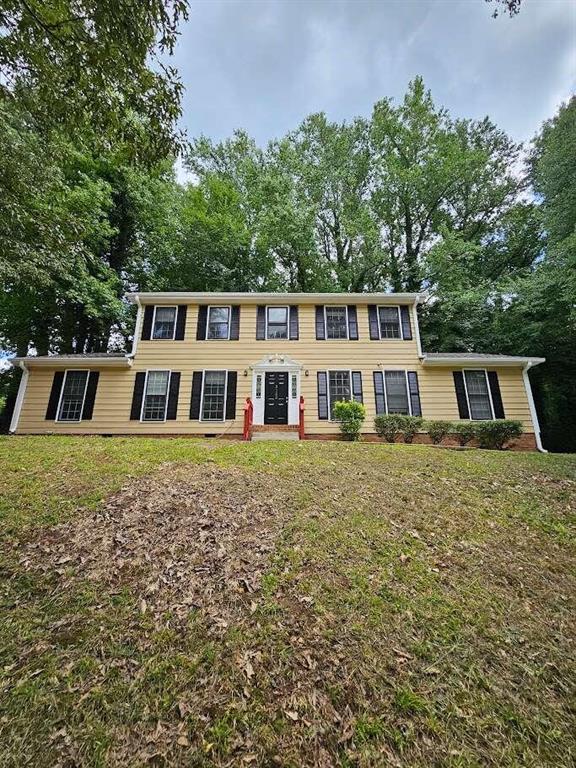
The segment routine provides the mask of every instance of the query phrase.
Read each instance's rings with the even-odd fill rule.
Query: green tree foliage
[[[128,142],[135,151],[164,155],[182,142],[175,129],[175,122],[179,116],[182,86],[174,69],[163,64],[159,56],[171,53],[176,42],[178,22],[187,16],[187,0],[98,0],[3,0],[0,10],[0,98],[17,100],[44,127],[66,132],[70,136],[80,133],[90,136],[93,143],[106,144],[112,136]]]

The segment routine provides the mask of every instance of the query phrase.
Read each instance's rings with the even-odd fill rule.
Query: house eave
[[[250,292],[133,292],[125,294],[128,301],[145,305],[156,304],[176,304],[180,303],[199,304],[233,303],[246,304],[328,304],[402,304],[406,305],[417,304],[425,298],[425,293],[290,293]]]
[[[486,355],[467,355],[462,357],[440,356],[429,357],[428,355],[424,354],[421,359],[423,367],[440,367],[467,368],[471,366],[492,367],[523,367],[527,365],[531,367],[541,364],[545,362],[545,358],[538,357]]]
[[[55,369],[68,369],[72,368],[81,369],[88,369],[115,368],[126,369],[131,367],[133,363],[132,359],[125,357],[92,357],[48,355],[50,356],[38,356],[16,357],[10,358],[9,362],[15,367],[35,368],[44,367]]]

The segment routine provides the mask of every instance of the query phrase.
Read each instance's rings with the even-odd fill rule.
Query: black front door
[[[264,424],[288,424],[288,372],[267,372],[265,375],[265,401]]]

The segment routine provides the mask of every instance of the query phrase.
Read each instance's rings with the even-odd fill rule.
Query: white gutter
[[[142,305],[138,294],[131,294],[133,297],[132,301],[138,305],[137,314],[134,333],[132,344],[132,348],[130,352],[126,356],[129,358],[134,358],[137,350],[138,340],[140,338],[143,312],[142,311]]]
[[[500,367],[523,366],[528,365],[532,366],[544,363],[546,358],[514,356],[495,356],[471,355],[460,357],[429,357],[425,352],[422,357],[422,364],[426,367],[445,367],[450,366],[455,368],[462,367],[467,367],[471,364],[479,364],[490,367]]]
[[[29,374],[29,370],[21,359],[18,364],[22,370],[22,374],[17,395],[9,429],[10,434],[16,432],[26,391]]]
[[[532,361],[528,361],[523,368],[523,378],[531,416],[532,423],[533,423],[536,445],[539,452],[544,453],[549,453],[543,446],[541,440],[540,428],[536,409],[533,397],[531,385],[528,374],[529,369],[538,363]]]
[[[121,357],[98,357],[66,356],[52,355],[50,356],[32,356],[20,358],[11,358],[9,361],[14,367],[26,365],[32,368],[41,367],[45,367],[53,369],[80,368],[84,369],[101,368],[130,368],[134,362],[125,355]]]
[[[418,300],[423,294],[419,293],[271,293],[246,292],[131,292],[126,294],[126,298],[133,303],[152,304],[188,303],[209,304],[219,302],[265,303],[306,304],[320,303],[345,304],[411,304]]]

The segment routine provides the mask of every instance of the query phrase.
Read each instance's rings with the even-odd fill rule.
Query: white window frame
[[[290,339],[290,309],[289,305],[265,305],[265,336],[266,340],[277,341],[286,341]],[[286,328],[287,334],[284,339],[273,338],[269,338],[268,333],[268,311],[270,308],[277,309],[286,309]]]
[[[400,305],[377,305],[377,313],[378,329],[379,339],[383,341],[394,342],[399,341],[403,341],[403,334],[401,313],[400,309]],[[396,308],[398,317],[399,331],[400,335],[396,338],[387,337],[383,337],[381,332],[380,309],[383,308],[389,308]]]
[[[463,368],[462,370],[469,417],[468,421],[489,421],[495,419],[494,412],[494,407],[487,369],[483,368]],[[490,419],[473,419],[471,410],[466,377],[466,371],[480,372],[484,373],[488,394],[491,413]]]
[[[206,423],[222,423],[226,421],[227,386],[228,382],[228,369],[214,368],[203,369],[202,374],[201,400],[200,405],[200,421]],[[224,372],[225,374],[224,390],[223,413],[222,419],[205,419],[203,416],[204,394],[205,374],[208,372]]]
[[[330,389],[330,372],[338,373],[343,372],[347,372],[349,376],[350,398],[349,402],[354,400],[353,391],[352,373],[352,369],[336,368],[338,369],[331,369],[327,371],[327,385],[328,405],[328,409],[329,421],[334,422],[338,422],[337,419],[332,418],[331,396]]]
[[[216,304],[218,305],[208,305],[207,311],[206,324],[205,340],[207,341],[216,342],[230,340],[231,327],[232,313],[232,305]],[[226,338],[210,338],[208,334],[209,334],[210,322],[210,315],[211,309],[222,309],[225,308],[228,310],[228,333]],[[220,369],[208,369],[211,370],[222,370]]]
[[[399,372],[404,373],[405,383],[407,396],[408,406],[408,415],[413,416],[412,405],[409,386],[408,377],[408,371],[405,369],[397,369],[387,368],[382,370],[383,378],[383,390],[385,405],[385,411],[386,415],[397,415],[395,414],[389,414],[388,407],[388,403],[386,385],[386,372]]]
[[[325,340],[330,341],[342,341],[349,340],[350,336],[349,331],[349,320],[348,305],[335,305],[332,304],[328,305],[324,305],[324,318]],[[331,309],[336,308],[340,309],[340,308],[344,307],[345,311],[346,321],[346,338],[328,338],[327,313],[327,309]],[[337,370],[345,370],[343,369],[334,369]]]
[[[90,373],[90,369],[81,369],[76,368],[72,369],[66,369],[60,393],[56,415],[56,421],[62,423],[80,423],[82,420],[82,416],[84,408],[87,389]],[[78,372],[86,372],[87,374],[80,412],[80,419],[60,419],[60,411],[67,377],[69,372],[75,373]]]
[[[166,421],[168,402],[169,399],[172,371],[165,368],[156,368],[152,369],[147,369],[146,372],[145,384],[143,394],[140,415],[140,423],[165,423]],[[162,420],[158,419],[144,419],[143,417],[146,397],[147,390],[148,378],[150,372],[169,372],[166,394],[166,399],[164,413],[164,417]]]
[[[175,340],[177,322],[178,318],[178,305],[154,305],[154,309],[150,340],[155,341],[166,341]],[[157,308],[165,309],[170,308],[175,310],[173,333],[172,338],[154,338],[154,331],[156,320],[156,314]]]

